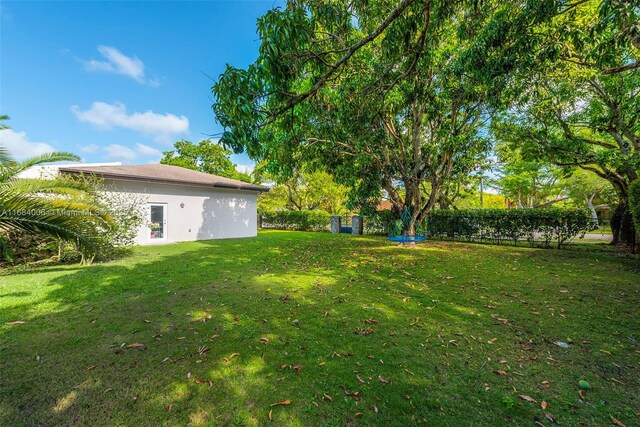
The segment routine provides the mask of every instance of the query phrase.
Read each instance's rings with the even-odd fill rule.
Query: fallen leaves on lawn
[[[333,402],[333,398],[331,396],[327,394],[323,394],[323,399],[327,401]]]
[[[23,321],[18,320],[18,321],[7,322],[6,325],[13,326],[17,325],[24,324],[27,322]]]
[[[612,416],[610,415],[611,420],[613,424],[619,427],[626,427],[623,423]]]
[[[270,405],[271,407],[285,405],[289,405],[291,404],[291,400],[290,400],[286,399],[288,400],[283,400],[273,403]]]
[[[378,378],[380,382],[382,382],[384,384],[389,384],[389,382],[384,376],[380,375]]]
[[[494,337],[494,338],[491,339],[486,342],[489,344],[494,344],[494,342],[498,339]]]
[[[237,353],[233,353],[228,357],[223,357],[223,358],[226,362],[230,362],[232,358],[233,358],[240,355],[240,353],[239,353],[235,352]]]
[[[527,395],[518,395],[518,397],[526,401],[530,402],[537,403],[537,400]]]
[[[377,324],[378,322],[378,321],[372,318],[368,318],[363,321],[363,323],[370,324]]]
[[[299,365],[294,365],[292,369],[293,369],[294,372],[299,373],[302,369],[302,365],[297,364]]]
[[[140,348],[144,347],[144,344],[140,343],[133,343],[128,345],[127,344],[127,348]]]
[[[269,344],[270,341],[269,338],[265,337],[261,337],[263,338],[260,338],[260,341],[264,344]]]
[[[97,367],[97,365],[91,365],[87,367],[86,370],[87,371],[89,371]]]
[[[546,401],[542,401],[541,404],[541,408],[544,410],[546,410],[548,406],[548,403]]]
[[[497,370],[494,372],[502,376],[506,376],[509,374],[506,371],[502,370]]]
[[[169,404],[167,408],[168,412],[171,412],[173,409],[173,404]]]
[[[373,405],[373,409],[375,413],[378,413],[379,411],[377,406],[375,405]]]
[[[356,328],[356,329],[354,332],[355,334],[360,335],[366,336],[374,332],[372,328],[368,328],[364,329],[360,328]]]
[[[543,387],[548,388],[550,385],[549,381],[545,380],[546,381],[543,381],[539,384]]]
[[[272,412],[273,410],[271,409],[268,414],[268,416],[269,420],[273,420],[272,416]]]

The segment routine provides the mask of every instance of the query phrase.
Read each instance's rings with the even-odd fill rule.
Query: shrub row
[[[569,209],[547,208],[545,209],[478,209],[456,210],[437,210],[430,212],[427,218],[427,228],[429,237],[456,240],[475,240],[500,242],[509,241],[515,243],[522,241],[541,243],[544,247],[550,247],[553,241],[560,247],[572,239],[596,228],[587,209]]]
[[[392,234],[394,230],[394,226],[397,220],[394,214],[391,210],[382,210],[374,213],[374,214],[364,217],[363,226],[365,234],[388,235]]]
[[[311,231],[322,231],[329,230],[330,226],[330,220],[331,214],[322,210],[290,211],[265,212],[260,214],[261,220],[261,227],[266,228],[272,228],[292,230]]]

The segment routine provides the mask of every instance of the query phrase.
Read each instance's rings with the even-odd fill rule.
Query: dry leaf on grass
[[[127,348],[140,348],[144,347],[144,344],[140,343],[133,343],[128,345],[127,344]]]
[[[494,372],[502,376],[506,376],[509,374],[506,371],[502,370],[497,370]]]
[[[333,402],[333,398],[329,395],[328,394],[324,394],[323,397],[324,400],[328,401]]]
[[[7,322],[6,325],[13,326],[27,323],[24,321],[13,321],[11,322]]]
[[[270,405],[271,407],[285,405],[289,405],[291,404],[291,400],[283,400],[273,403]]]
[[[388,384],[389,382],[386,378],[381,375],[378,378],[380,382],[382,382],[384,384]]]
[[[544,410],[546,410],[548,406],[548,403],[546,401],[542,401],[541,404],[541,408]]]
[[[626,427],[623,423],[612,416],[610,415],[611,420],[613,424],[619,427]]]
[[[264,344],[269,344],[270,341],[269,338],[265,337],[261,337],[263,338],[260,338],[260,341]]]
[[[529,396],[525,395],[518,395],[518,397],[526,401],[530,402],[537,403],[537,400]]]

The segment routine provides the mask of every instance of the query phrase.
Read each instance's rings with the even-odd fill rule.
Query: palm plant
[[[100,233],[108,229],[113,222],[109,214],[95,202],[95,188],[87,182],[62,175],[45,179],[39,178],[18,178],[18,174],[31,167],[45,163],[64,161],[79,161],[79,157],[73,154],[64,152],[55,152],[31,158],[21,162],[13,161],[5,148],[0,147],[0,232],[6,232],[10,230],[21,230],[34,233],[40,233],[74,243],[84,253],[95,253],[98,247]],[[6,254],[9,247],[8,242],[0,234],[0,249]]]

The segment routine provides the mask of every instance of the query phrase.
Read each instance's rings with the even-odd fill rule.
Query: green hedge
[[[629,190],[629,194],[628,199],[629,207],[633,217],[634,225],[635,223],[636,232],[640,232],[640,179],[637,179],[630,185]]]
[[[588,210],[584,209],[569,209],[547,208],[545,209],[478,209],[456,210],[437,210],[430,212],[427,218],[427,228],[429,237],[456,240],[469,240],[492,241],[497,243],[527,241],[531,243],[537,242],[548,248],[554,241],[559,248],[569,240],[595,228]]]
[[[288,211],[266,212],[261,214],[261,227],[266,228],[273,228],[291,230],[314,231],[324,231],[330,229],[330,220],[331,214],[322,210],[310,210],[306,211]]]
[[[392,234],[396,220],[397,220],[395,216],[391,210],[380,210],[371,215],[364,217],[363,226],[365,234],[388,235]]]

